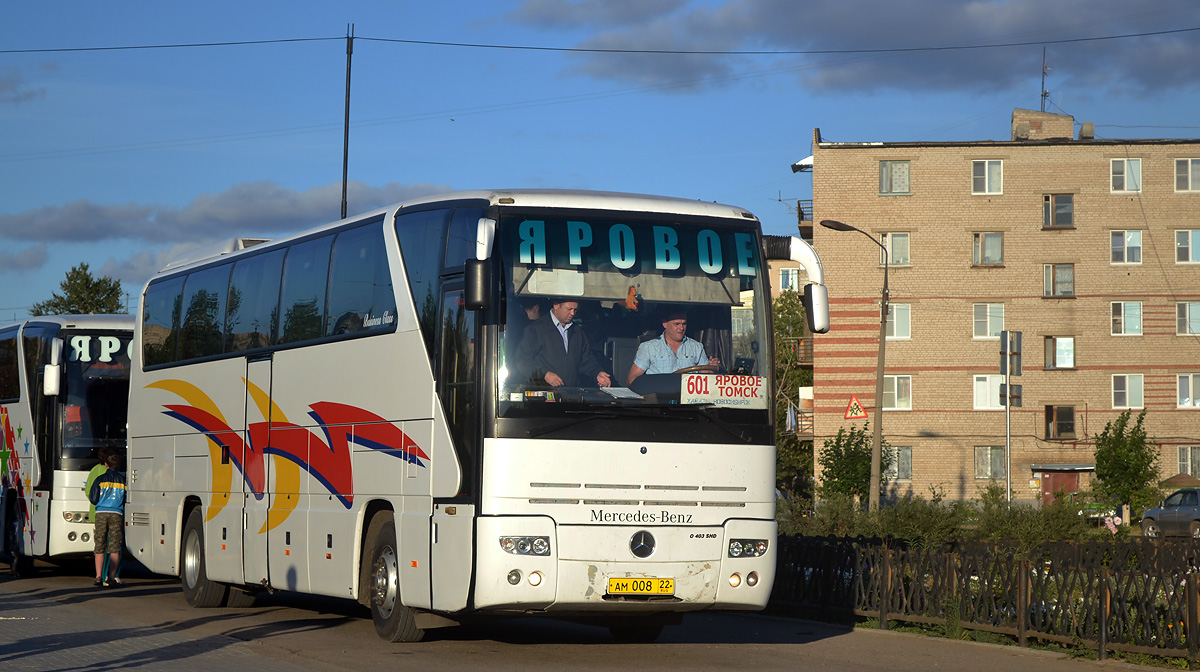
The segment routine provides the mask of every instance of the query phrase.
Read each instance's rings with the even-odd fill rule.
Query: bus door
[[[480,348],[475,313],[466,309],[462,283],[447,283],[442,299],[442,313],[438,323],[441,330],[437,352],[437,392],[462,473],[459,490],[454,502],[438,503],[433,512],[434,535],[429,565],[433,607],[441,610],[454,611],[466,608],[474,555],[472,549],[475,489],[480,438],[478,372]]]
[[[246,454],[244,466],[245,474],[243,489],[244,512],[242,533],[244,574],[246,584],[268,586],[268,542],[267,525],[271,499],[271,461],[264,451],[270,440],[270,403],[273,360],[269,354],[263,357],[247,359],[246,379],[245,418]],[[265,393],[267,403],[261,398]]]

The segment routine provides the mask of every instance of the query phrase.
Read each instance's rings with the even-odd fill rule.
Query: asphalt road
[[[121,669],[168,670],[254,669],[260,672],[432,669],[442,672],[465,670],[577,670],[652,669],[656,672],[742,669],[928,672],[932,670],[970,670],[974,672],[1041,672],[1140,669],[1130,665],[1070,659],[1062,655],[1013,647],[956,641],[865,629],[847,629],[812,622],[750,614],[697,614],[686,616],[682,625],[667,628],[656,644],[616,644],[606,629],[533,618],[503,620],[428,631],[425,641],[414,644],[390,644],[377,639],[367,610],[349,601],[282,593],[260,596],[252,608],[195,610],[184,603],[177,579],[129,572],[122,588],[94,588],[86,566],[60,567],[41,565],[31,578],[0,577],[0,667],[6,669],[97,671]]]

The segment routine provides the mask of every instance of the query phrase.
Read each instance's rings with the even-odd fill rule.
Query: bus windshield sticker
[[[681,376],[681,404],[708,404],[719,407],[755,409],[767,409],[767,391],[765,387],[766,379],[760,376],[688,374]]]

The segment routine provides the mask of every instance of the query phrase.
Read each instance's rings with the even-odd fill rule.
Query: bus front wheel
[[[227,586],[207,579],[204,557],[203,514],[198,506],[192,510],[185,525],[180,553],[180,576],[185,599],[190,606],[202,608],[223,606]]]
[[[367,575],[367,586],[370,608],[377,634],[383,639],[390,642],[417,642],[423,638],[424,631],[416,626],[416,618],[413,610],[403,605],[400,598],[399,565],[394,521],[389,510],[375,516],[370,523],[366,543],[368,553],[364,555],[364,571]]]

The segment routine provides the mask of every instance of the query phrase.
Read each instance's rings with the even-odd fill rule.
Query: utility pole
[[[341,210],[341,219],[346,218],[347,214],[348,159],[348,149],[350,114],[351,70],[352,60],[354,24],[348,24],[346,48],[347,61],[346,70],[345,101],[344,135]]]
[[[1046,103],[1049,93],[1045,87],[1045,81],[1046,75],[1049,69],[1046,64],[1046,49],[1044,46],[1043,51],[1042,73],[1041,84],[1041,112],[1046,112]]]
[[[1012,376],[1022,376],[1022,332],[1003,330],[1000,335],[1000,371],[1006,381],[1001,385],[1000,401],[1005,407],[1005,418],[1006,432],[1005,455],[1006,501],[1011,502],[1011,407],[1022,407],[1022,385],[1012,385],[1011,380]]]

